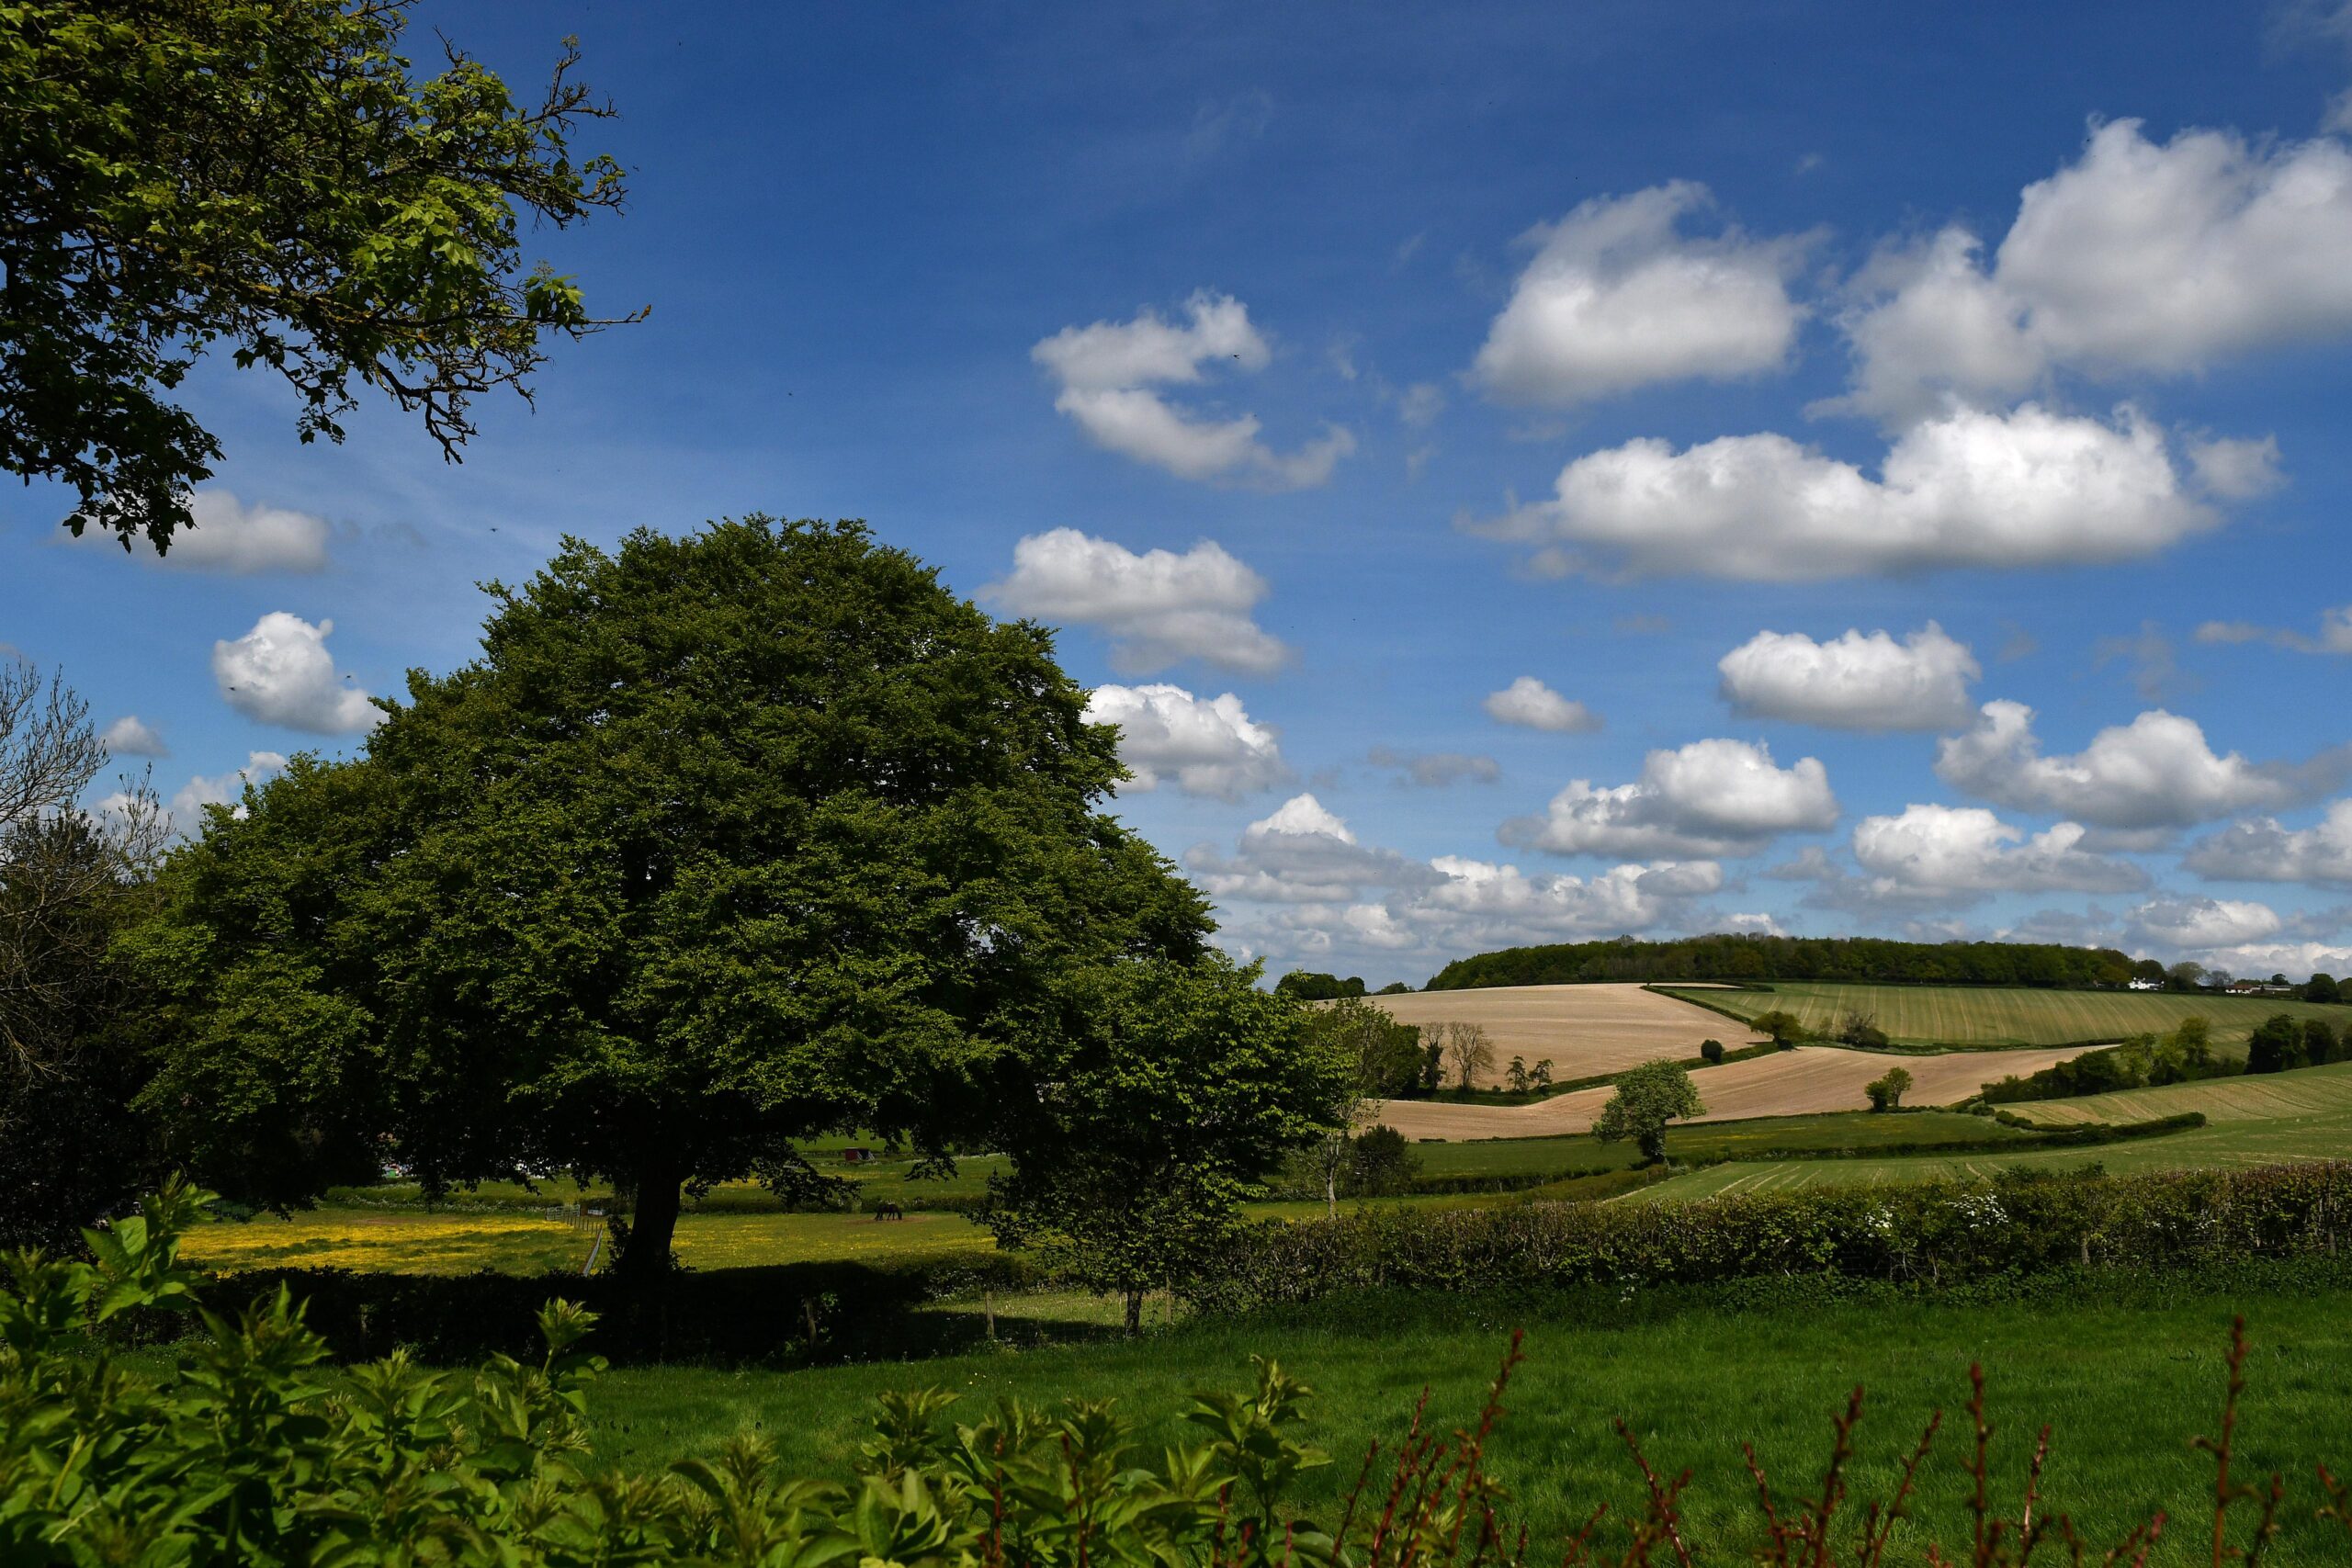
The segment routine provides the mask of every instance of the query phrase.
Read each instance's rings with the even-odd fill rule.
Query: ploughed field
[[[1690,1072],[1706,1109],[1700,1122],[1858,1111],[1867,1106],[1864,1086],[1899,1065],[1914,1077],[1905,1103],[1919,1106],[1949,1104],[1971,1098],[1984,1085],[2008,1074],[2030,1074],[2079,1053],[2074,1047],[1974,1052],[1899,1057],[1833,1047],[1806,1046]],[[1486,1139],[1576,1134],[1589,1131],[1615,1090],[1603,1085],[1521,1105],[1415,1100],[1385,1100],[1373,1115],[1411,1139]]]
[[[1657,1058],[1695,1059],[1702,1042],[1713,1037],[1736,1049],[1761,1039],[1735,1020],[1630,984],[1583,984],[1492,987],[1366,998],[1402,1022],[1421,1026],[1448,1021],[1483,1026],[1495,1048],[1497,1073],[1516,1055],[1530,1066],[1548,1060],[1555,1079],[1566,1080],[1612,1073]]]
[[[2279,998],[2173,994],[1992,987],[1879,986],[1789,981],[1766,991],[1723,988],[1674,987],[1689,996],[1748,1020],[1773,1009],[1792,1013],[1815,1032],[1831,1032],[1849,1011],[1875,1016],[1877,1026],[1898,1044],[1989,1047],[2110,1043],[2143,1033],[2167,1033],[2192,1014],[2208,1020],[2216,1044],[2240,1045],[2262,1021],[2280,1013],[2324,1019],[2338,1030],[2352,1021],[2352,1008]]]

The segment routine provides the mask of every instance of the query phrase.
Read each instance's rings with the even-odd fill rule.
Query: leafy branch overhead
[[[609,156],[575,157],[571,142],[581,124],[613,113],[572,75],[580,53],[569,39],[541,97],[524,105],[501,77],[446,41],[440,73],[419,78],[400,49],[413,0],[27,1],[0,13],[0,467],[70,485],[78,498],[67,526],[148,537],[160,551],[188,521],[188,491],[223,455],[218,438],[171,397],[202,355],[225,344],[238,367],[275,369],[300,395],[299,435],[340,440],[360,385],[417,416],[450,461],[476,431],[473,400],[503,387],[528,398],[550,333],[573,340],[641,316],[594,317],[574,280],[522,256],[522,221],[563,228],[624,199],[623,172]]]

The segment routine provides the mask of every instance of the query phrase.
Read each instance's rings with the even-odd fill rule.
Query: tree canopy
[[[1014,1163],[1012,1176],[993,1181],[989,1224],[1004,1242],[1039,1247],[1091,1287],[1124,1295],[1129,1332],[1136,1330],[1144,1292],[1193,1274],[1233,1231],[1240,1204],[1291,1154],[1332,1127],[1350,1104],[1351,1064],[1332,1038],[1308,1033],[1296,1002],[1256,988],[1256,969],[1238,969],[1214,953],[1193,964],[1154,962],[1077,971],[1063,991],[1064,1006],[1028,1062],[1009,1065],[1024,1085],[1005,1114],[1001,1143]]]
[[[239,366],[275,369],[298,394],[300,437],[340,439],[356,381],[413,414],[451,459],[474,431],[471,400],[501,387],[525,393],[552,334],[574,339],[616,322],[592,317],[576,285],[543,263],[526,273],[518,231],[524,219],[560,229],[623,200],[622,170],[602,155],[576,161],[569,141],[582,121],[608,114],[571,74],[578,54],[568,45],[538,102],[521,106],[500,77],[447,43],[444,70],[420,78],[399,50],[412,0],[19,0],[0,9],[0,468],[62,481],[80,498],[68,525],[147,537],[161,550],[188,521],[187,492],[222,455],[219,441],[171,397],[199,355],[226,344]]]
[[[1720,933],[1666,941],[1610,940],[1501,949],[1451,962],[1429,982],[1426,990],[1600,981],[1699,979],[1966,984],[2060,987],[2120,987],[2133,975],[2132,962],[2122,952],[2053,944],[1978,942],[1928,943],[1869,938],[1814,938]]]
[[[938,1152],[993,1123],[1033,1040],[1059,1031],[1069,970],[1140,960],[1196,961],[1209,925],[1201,897],[1145,844],[1094,807],[1119,777],[1114,730],[1083,719],[1085,694],[1057,665],[1044,628],[994,622],[859,525],[749,518],[676,538],[639,530],[611,553],[575,540],[523,589],[495,583],[480,659],[444,678],[417,672],[355,762],[300,760],[175,858],[141,949],[176,1012],[153,1102],[174,1118],[176,1149],[208,1179],[282,1203],[394,1156],[431,1188],[538,1168],[609,1176],[636,1195],[629,1268],[664,1260],[682,1185],[802,1173],[793,1138],[856,1126]]]
[[[1645,1161],[1655,1162],[1664,1158],[1664,1132],[1669,1121],[1703,1114],[1705,1108],[1688,1071],[1672,1059],[1649,1061],[1617,1076],[1614,1092],[1595,1124],[1594,1132],[1602,1142],[1634,1141]]]

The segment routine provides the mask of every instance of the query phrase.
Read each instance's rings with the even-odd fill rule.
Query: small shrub
[[[1711,1065],[1719,1065],[1724,1061],[1726,1052],[1724,1043],[1717,1039],[1710,1038],[1703,1041],[1700,1047],[1700,1055],[1705,1062]]]

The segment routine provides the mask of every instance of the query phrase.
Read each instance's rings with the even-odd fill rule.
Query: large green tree
[[[569,140],[582,120],[607,113],[570,73],[577,51],[565,52],[543,97],[520,105],[501,78],[447,44],[441,72],[420,77],[400,50],[411,0],[13,0],[0,6],[0,468],[61,480],[79,495],[69,526],[145,536],[161,550],[187,521],[187,492],[220,456],[219,441],[171,396],[198,358],[216,344],[281,375],[300,397],[299,434],[339,439],[358,383],[415,415],[451,458],[474,430],[471,400],[502,386],[525,391],[550,335],[575,338],[599,329],[574,284],[542,264],[526,272],[518,232],[525,220],[560,228],[622,201],[621,170],[604,156],[575,160]]]
[[[175,858],[144,952],[178,994],[171,1045],[153,1099],[205,1178],[283,1203],[388,1155],[437,1186],[534,1168],[612,1177],[635,1195],[625,1269],[665,1264],[682,1188],[756,1174],[789,1182],[797,1136],[860,1126],[940,1151],[994,1125],[1031,1041],[1057,1028],[1072,968],[1199,957],[1208,924],[1199,895],[1096,805],[1121,776],[1114,728],[1091,724],[1042,627],[994,622],[861,526],[748,518],[677,539],[641,530],[610,553],[574,540],[524,589],[495,585],[481,658],[445,678],[415,673],[356,762],[296,764]]]

